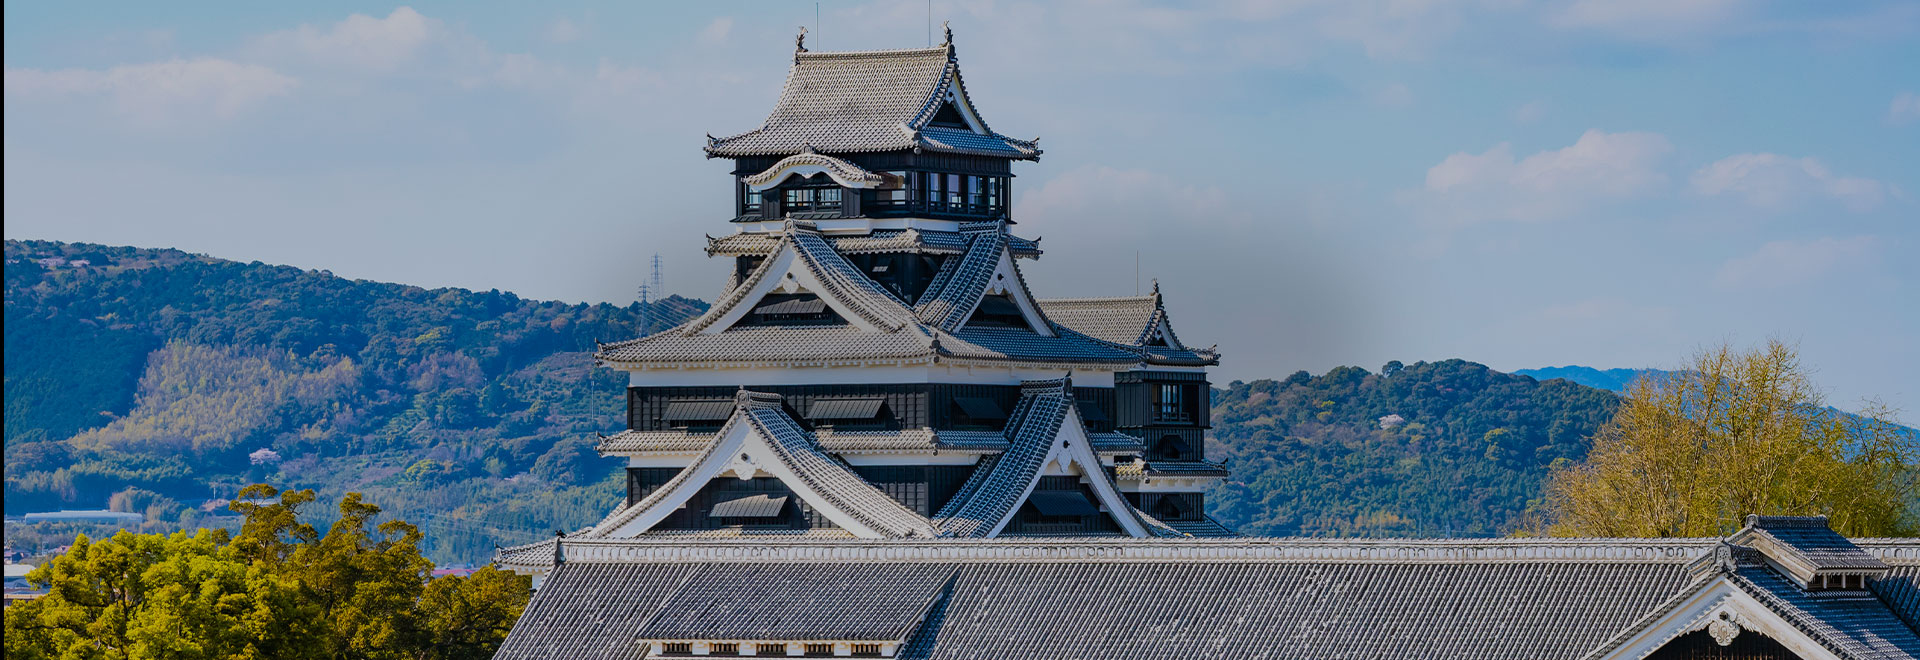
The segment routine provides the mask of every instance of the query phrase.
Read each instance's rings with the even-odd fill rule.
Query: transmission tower
[[[650,333],[653,314],[652,305],[653,297],[659,295],[662,288],[661,259],[660,255],[656,253],[651,260],[651,270],[649,279],[638,287],[638,295],[640,306],[640,329],[643,335]]]

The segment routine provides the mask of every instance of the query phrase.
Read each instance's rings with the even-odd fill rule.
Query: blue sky
[[[1161,281],[1184,339],[1222,347],[1221,380],[1283,376],[1295,370],[1460,357],[1507,369],[1575,363],[1603,367],[1673,366],[1702,344],[1789,339],[1840,407],[1873,396],[1920,416],[1920,3],[1708,0],[1302,0],[1161,5],[1121,1],[931,3],[932,22],[950,21],[972,96],[997,131],[1042,138],[1043,160],[1017,167],[1015,216],[1022,235],[1043,237],[1047,255],[1027,269],[1039,296],[1131,295],[1138,272]],[[704,235],[729,232],[727,163],[702,158],[701,136],[752,129],[774,101],[801,23],[816,50],[925,46],[929,4],[822,2],[791,2],[568,5],[431,3],[6,4],[5,11],[5,236],[183,249],[418,285],[501,289],[543,299],[627,302],[658,251],[670,291],[707,299],[718,293],[726,265],[703,258]]]

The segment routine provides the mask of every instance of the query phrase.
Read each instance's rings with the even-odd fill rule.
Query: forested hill
[[[531,301],[504,292],[437,289],[338,278],[323,271],[229,261],[172,251],[8,240],[5,246],[5,506],[7,513],[109,507],[148,514],[147,531],[233,523],[206,504],[254,481],[318,489],[324,498],[358,490],[394,515],[425,527],[427,554],[438,562],[485,561],[494,545],[524,542],[593,522],[624,496],[618,461],[593,454],[595,435],[622,429],[622,377],[590,363],[593,341],[640,336],[641,307]],[[1322,374],[1234,384],[1216,394],[1214,457],[1229,459],[1237,475],[1214,494],[1213,515],[1252,534],[1489,535],[1505,532],[1537,493],[1548,464],[1585,455],[1587,438],[1616,405],[1616,396],[1561,380],[1541,382],[1457,360],[1388,367],[1382,375],[1347,366]],[[61,545],[80,527],[7,525],[13,546]],[[650,330],[663,329],[705,309],[701,301],[671,298],[654,305]]]
[[[398,516],[425,523],[435,559],[484,557],[493,542],[527,540],[546,530],[589,524],[622,496],[617,461],[600,459],[590,450],[596,434],[622,428],[622,377],[590,364],[594,341],[624,339],[673,325],[705,309],[704,302],[673,297],[654,304],[648,329],[642,329],[642,307],[527,301],[507,292],[434,289],[339,278],[327,272],[221,260],[177,251],[11,240],[5,242],[5,508],[7,513],[107,506],[145,512],[153,525],[192,525],[205,515],[195,507],[255,480],[320,489],[324,495],[359,490]]]
[[[1558,379],[1538,381],[1458,359],[1432,363],[1390,363],[1377,374],[1355,367],[1339,367],[1315,378],[1303,371],[1283,380],[1237,381],[1215,395],[1214,434],[1208,454],[1228,461],[1235,475],[1210,495],[1210,513],[1223,523],[1257,535],[1488,536],[1513,532],[1530,502],[1537,499],[1550,465],[1585,457],[1591,437],[1619,405],[1615,394]]]

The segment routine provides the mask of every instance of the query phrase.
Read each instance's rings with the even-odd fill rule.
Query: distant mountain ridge
[[[1616,393],[1624,393],[1633,382],[1643,376],[1664,376],[1674,372],[1664,370],[1647,368],[1616,368],[1604,370],[1585,366],[1570,365],[1566,366],[1522,369],[1512,372],[1513,374],[1529,376],[1542,381],[1559,378],[1583,385]]]

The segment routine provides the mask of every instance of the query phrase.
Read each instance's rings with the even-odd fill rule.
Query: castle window
[[[787,325],[836,325],[845,323],[844,319],[827,306],[817,295],[809,294],[772,294],[764,296],[737,325],[742,326]]]
[[[881,657],[881,645],[873,643],[856,643],[851,645],[851,655],[855,657]]]
[[[804,645],[804,651],[807,657],[824,657],[833,655],[833,644],[811,643]]]
[[[1162,496],[1154,508],[1154,516],[1163,520],[1182,520],[1188,516],[1189,508],[1178,496]]]
[[[824,397],[814,401],[808,409],[807,416],[815,425],[832,427],[842,430],[882,430],[893,420],[883,398],[856,398]]]
[[[691,431],[712,430],[718,428],[731,416],[734,406],[734,401],[726,399],[712,400],[684,400],[668,402],[659,419],[668,427],[686,429]]]
[[[945,181],[944,190],[946,194],[945,199],[949,211],[964,212],[965,197],[964,177],[957,174],[946,174],[944,177]]]
[[[1183,458],[1188,452],[1190,448],[1188,444],[1177,435],[1168,434],[1162,437],[1155,445],[1152,452],[1153,458],[1161,460],[1178,460]]]
[[[714,643],[711,647],[710,655],[739,655],[739,644],[735,643]]]
[[[1154,422],[1184,423],[1191,421],[1186,404],[1185,387],[1175,384],[1161,384],[1155,390],[1154,413]]]
[[[954,428],[973,430],[996,430],[1006,421],[1006,414],[995,401],[987,398],[958,396],[953,399],[954,412],[953,423]]]
[[[668,642],[662,644],[662,653],[669,654],[688,655],[692,653],[692,644],[687,642]]]
[[[756,646],[756,653],[759,655],[786,655],[786,645],[783,643],[763,643]]]

